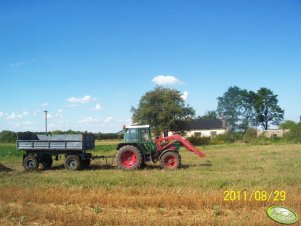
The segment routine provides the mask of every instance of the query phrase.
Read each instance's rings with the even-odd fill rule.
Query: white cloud
[[[25,65],[30,64],[36,61],[36,59],[33,59],[29,60],[24,60],[13,63],[10,64],[11,67],[19,67]]]
[[[131,119],[129,118],[125,119],[118,119],[117,122],[121,125],[132,125],[133,124]]]
[[[50,113],[47,113],[47,119],[50,119],[55,117]],[[45,117],[44,115],[43,117]]]
[[[32,115],[36,116],[36,115],[41,113],[41,110],[39,109],[34,111],[33,110]]]
[[[49,103],[45,102],[40,105],[43,107],[45,107],[49,105],[47,104]]]
[[[21,119],[25,117],[23,116],[26,116],[30,113],[28,112],[23,112],[19,114],[18,114],[14,112],[10,113],[12,114],[7,115],[6,119],[7,118],[9,120],[17,119]]]
[[[90,96],[91,95],[87,95],[83,97],[71,97],[66,100],[67,102],[75,104],[82,104],[89,103],[96,100],[96,99]]]
[[[107,123],[108,123],[112,121],[113,119],[113,117],[109,116],[103,121]]]
[[[0,112],[0,118],[4,116],[4,113],[2,112]]]
[[[100,103],[96,104],[94,108],[93,109],[93,110],[98,111],[100,111],[102,109],[100,104],[98,104]]]
[[[187,100],[189,93],[186,91],[184,91],[181,96],[181,97],[184,101]]]
[[[47,119],[58,118],[58,117],[62,118],[63,116],[63,114],[61,112],[57,111],[58,112],[54,113],[47,112]],[[41,114],[41,117],[44,118],[45,118],[45,114]]]
[[[155,77],[152,80],[152,82],[156,83],[158,85],[166,85],[181,84],[181,81],[174,76],[170,75],[159,75]]]
[[[22,115],[24,116],[29,115],[29,112],[23,112]]]
[[[63,113],[63,109],[58,109],[60,110],[56,110],[58,111],[53,115],[58,118],[59,116],[59,118],[63,118],[64,117],[62,113]]]
[[[21,124],[28,126],[32,126],[36,124],[34,123],[29,121],[25,121]]]
[[[62,118],[63,116],[63,114],[59,113],[55,113],[55,117],[58,117]]]
[[[86,117],[82,119],[77,122],[82,124],[87,123],[98,122],[99,120],[95,118],[91,117]]]
[[[68,104],[67,107],[72,108],[78,107],[80,105],[76,104]]]

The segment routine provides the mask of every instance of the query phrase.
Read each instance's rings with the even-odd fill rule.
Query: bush
[[[194,145],[198,146],[205,145],[209,145],[210,143],[211,138],[210,137],[206,137],[196,136],[193,135],[193,136],[187,138],[188,141]]]
[[[260,134],[259,138],[258,136],[255,143],[261,145],[268,145],[272,143],[272,142],[271,138],[266,137],[263,133],[261,136]]]
[[[256,141],[257,137],[257,130],[253,128],[248,128],[245,133],[242,140],[245,143],[254,143]]]
[[[227,133],[216,135],[218,136],[215,136],[211,142],[211,144],[218,144],[233,143],[242,139],[242,135],[244,135],[240,132],[225,132]]]
[[[301,123],[297,124],[291,127],[289,132],[286,134],[285,135],[285,139],[287,139],[287,140],[300,143],[301,141]]]
[[[97,140],[106,139],[123,139],[123,134],[111,133],[96,133],[95,136]]]
[[[0,133],[0,142],[7,143],[12,143],[16,142],[17,136],[18,135],[14,132],[5,130],[1,132]]]
[[[290,129],[295,126],[297,125],[297,123],[291,120],[288,120],[284,121],[284,122],[280,124],[279,129]]]

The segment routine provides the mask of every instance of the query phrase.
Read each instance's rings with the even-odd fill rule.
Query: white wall
[[[290,130],[288,129],[284,129],[286,130],[271,130],[257,131],[257,137],[263,135],[268,138],[275,137],[283,137],[284,134],[289,132]]]
[[[195,135],[195,133],[201,133],[201,137],[211,137],[211,132],[216,132],[216,135],[223,134],[227,131],[224,129],[214,129],[212,130],[196,130],[186,131],[187,134],[185,135],[188,137]]]

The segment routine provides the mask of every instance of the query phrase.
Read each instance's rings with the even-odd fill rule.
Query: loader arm
[[[172,145],[173,142],[177,141],[181,143],[187,150],[194,153],[200,157],[205,157],[205,154],[192,145],[191,143],[181,136],[177,134],[174,135],[166,137],[162,137],[156,140],[156,142],[157,148],[160,152],[165,150]],[[164,142],[168,142],[168,144],[164,145],[161,144]]]

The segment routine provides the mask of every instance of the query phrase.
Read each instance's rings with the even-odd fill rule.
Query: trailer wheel
[[[118,168],[125,170],[135,170],[141,167],[143,159],[140,151],[137,147],[129,145],[127,145],[120,148],[117,153],[116,158]]]
[[[51,167],[53,163],[53,159],[52,159],[51,155],[43,155],[41,158],[40,163],[42,167],[42,169],[46,169]]]
[[[79,156],[75,155],[71,155],[67,156],[65,160],[64,165],[67,170],[79,170],[81,167],[81,162]]]
[[[25,170],[36,170],[38,168],[39,164],[38,160],[37,159],[34,155],[28,155],[28,156],[24,158],[23,163]]]
[[[160,161],[160,165],[163,169],[170,170],[174,170],[178,168],[180,164],[181,160],[180,156],[177,152],[173,152],[169,151],[165,153],[164,153],[161,158]]]

